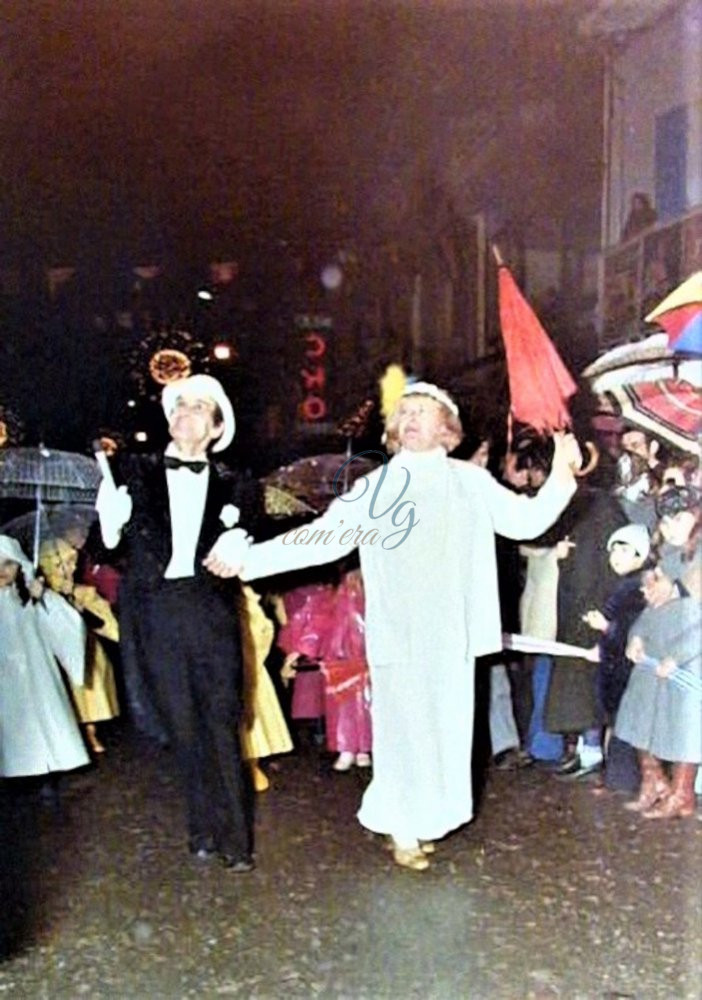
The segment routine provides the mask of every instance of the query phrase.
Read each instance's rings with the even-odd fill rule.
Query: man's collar
[[[183,456],[173,441],[166,448],[164,454],[164,462],[166,469],[176,470],[183,468],[194,473],[199,473],[205,470],[209,465],[209,459],[207,455],[202,453],[198,455],[188,456]]]

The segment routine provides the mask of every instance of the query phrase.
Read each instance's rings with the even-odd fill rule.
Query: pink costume
[[[350,573],[344,577],[335,595],[333,627],[326,642],[322,660],[327,747],[335,752],[369,753],[372,748],[369,674],[365,654],[365,633],[363,589],[359,573]]]
[[[316,584],[297,588],[284,596],[284,604],[288,622],[281,628],[277,642],[286,655],[296,653],[310,660],[320,660],[323,635],[329,628],[332,614],[333,590],[330,585]],[[292,719],[315,719],[324,716],[323,680],[319,671],[298,671],[294,681],[291,714]]]

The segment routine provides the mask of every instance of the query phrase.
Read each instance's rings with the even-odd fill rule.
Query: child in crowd
[[[74,769],[90,763],[57,661],[63,666],[74,684],[82,684],[85,662],[85,630],[79,615],[57,596],[43,590],[41,582],[35,580],[31,564],[16,541],[8,536],[0,535],[0,703],[2,707],[2,724],[0,728],[0,776],[8,778],[50,774]]]
[[[274,625],[261,606],[261,597],[252,587],[243,586],[240,599],[240,613],[242,628],[242,642],[244,673],[244,716],[241,729],[242,759],[248,763],[255,791],[262,792],[269,788],[269,778],[260,766],[259,759],[292,751],[292,741],[271,679],[265,665],[274,640]]]
[[[328,627],[333,599],[333,588],[330,584],[316,583],[295,588],[285,593],[282,599],[282,624],[277,639],[278,646],[285,655],[281,676],[284,683],[294,682],[290,711],[292,722],[313,721],[316,727],[316,738],[323,739],[324,702],[323,681],[319,667],[323,638]]]
[[[702,759],[702,653],[700,643],[702,632],[702,567],[699,556],[688,565],[682,580],[675,581],[659,566],[645,573],[643,587],[647,606],[632,627],[626,654],[635,664],[622,699],[615,727],[618,736],[638,749],[642,778],[638,798],[626,804],[626,808],[641,813],[650,820],[693,816],[695,810],[694,785],[698,767]],[[662,762],[672,763],[672,783],[668,778]]]
[[[55,593],[61,595],[82,614],[88,627],[88,640],[86,648],[85,683],[72,686],[72,694],[79,720],[83,724],[88,745],[94,754],[101,754],[106,750],[97,735],[96,724],[112,719],[119,714],[119,709],[113,667],[99,637],[115,642],[119,640],[119,626],[108,601],[99,594],[94,586],[74,583],[79,552],[63,539],[45,540],[40,549],[40,567],[48,585]]]
[[[339,754],[333,766],[336,771],[348,771],[354,763],[357,767],[366,768],[371,766],[371,747],[370,686],[368,668],[365,657],[364,595],[360,570],[354,570],[344,575],[335,594],[331,627],[323,652],[321,668],[324,681],[326,732],[327,747]]]
[[[611,733],[613,728],[620,702],[628,681],[632,666],[625,654],[630,627],[645,607],[645,601],[641,590],[642,572],[650,553],[650,539],[647,528],[641,524],[630,524],[614,531],[607,540],[610,568],[621,580],[605,601],[601,610],[589,609],[582,618],[592,628],[601,634],[599,641],[599,662],[597,680],[598,694],[605,727],[604,747],[605,755],[604,785],[614,790],[634,791],[638,788],[639,774],[635,751]]]
[[[343,574],[339,587],[323,584],[300,588],[285,597],[288,619],[279,636],[278,643],[286,654],[285,675],[295,677],[291,718],[315,718],[324,716],[327,748],[338,754],[333,766],[336,771],[348,771],[353,764],[363,768],[370,766],[371,738],[368,675],[365,653],[362,585],[359,570]],[[318,670],[303,669],[316,663]]]

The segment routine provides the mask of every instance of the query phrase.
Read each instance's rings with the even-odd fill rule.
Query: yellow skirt
[[[293,747],[291,737],[271,679],[265,667],[265,661],[270,651],[274,636],[274,627],[261,607],[259,595],[251,588],[244,586],[240,608],[244,667],[244,719],[241,726],[242,757],[246,760],[257,759],[291,751]]]
[[[111,719],[120,714],[113,667],[104,649],[94,635],[89,634],[86,655],[86,684],[81,686],[71,684],[71,690],[78,720],[82,723],[93,723]]]

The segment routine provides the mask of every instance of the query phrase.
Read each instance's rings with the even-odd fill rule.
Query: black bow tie
[[[176,470],[184,468],[196,474],[203,472],[207,468],[209,463],[206,461],[187,461],[171,456],[165,456],[164,459],[165,468],[169,470]]]

